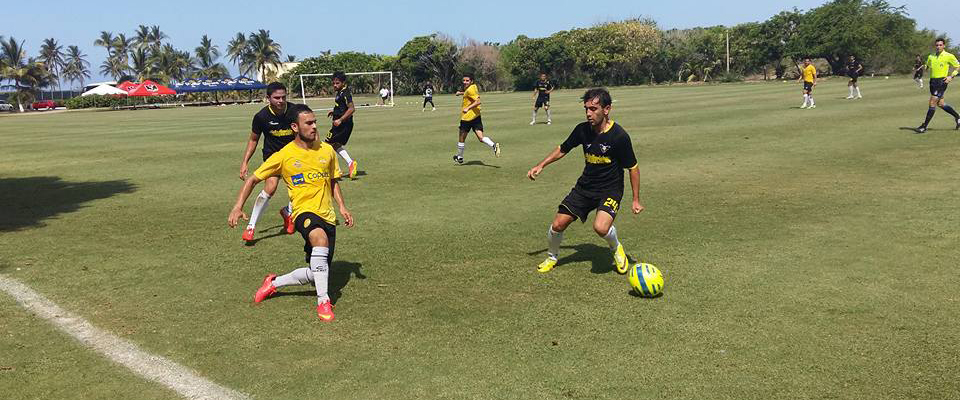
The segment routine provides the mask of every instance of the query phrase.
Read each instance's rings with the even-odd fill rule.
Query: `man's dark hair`
[[[337,71],[332,74],[332,79],[338,80],[345,83],[347,82],[347,77],[345,73],[341,71]]]
[[[940,37],[942,38],[937,38],[935,41],[935,43],[939,42],[943,42],[945,45],[945,38]]]
[[[468,78],[473,82],[475,81],[474,75],[471,73],[467,73],[463,74],[463,77]]]
[[[612,105],[612,99],[610,93],[604,88],[593,88],[588,90],[587,90],[581,98],[584,103],[597,99],[602,107],[606,107]]]
[[[291,110],[296,116],[296,123],[299,123],[299,118],[300,114],[307,113],[311,113],[314,111],[310,107],[304,104],[291,104]]]
[[[282,90],[286,91],[287,90],[286,86],[282,83],[278,82],[271,82],[271,83],[267,85],[266,91],[267,97],[272,96],[272,94],[278,90]]]

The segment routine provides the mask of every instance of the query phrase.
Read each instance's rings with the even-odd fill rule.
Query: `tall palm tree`
[[[152,46],[153,41],[151,32],[149,27],[140,24],[135,32],[135,37],[132,42],[135,48],[145,50]]]
[[[150,56],[150,65],[153,69],[153,78],[168,84],[171,80],[182,80],[196,68],[189,52],[176,50],[171,44],[166,44]]]
[[[169,37],[162,32],[159,26],[155,25],[150,28],[150,39],[152,42],[152,47],[154,51],[158,50],[162,47],[163,43],[162,44],[163,40]]]
[[[49,73],[56,79],[57,89],[60,90],[60,76],[64,66],[64,55],[62,51],[62,46],[53,38],[49,38],[44,40],[43,44],[40,51],[39,59],[44,65]]]
[[[52,82],[51,76],[47,71],[43,63],[33,58],[27,59],[24,45],[25,41],[18,42],[11,36],[7,41],[0,42],[0,57],[3,67],[0,73],[6,80],[14,81],[14,85],[6,85],[2,87],[14,89],[15,93],[11,97],[19,103],[20,112],[24,111],[23,104],[31,102],[35,96],[36,89],[48,85]]]
[[[101,31],[99,38],[94,41],[94,45],[97,46],[104,47],[107,51],[109,57],[112,53],[114,38],[112,32],[105,31]]]
[[[248,40],[249,44],[249,61],[256,69],[261,80],[266,79],[267,65],[272,66],[277,70],[279,66],[282,53],[280,44],[276,42],[271,38],[268,30],[261,29],[257,32],[251,33]]]
[[[137,48],[131,51],[130,64],[130,70],[135,76],[138,81],[142,81],[150,77],[154,69],[151,64],[151,53],[145,48]]]
[[[129,70],[129,66],[121,60],[123,59],[116,56],[112,56],[104,60],[100,67],[100,73],[103,75],[110,76],[114,79],[117,80]]]
[[[124,33],[119,33],[114,39],[113,44],[112,42],[113,55],[118,58],[120,63],[127,64],[129,60],[129,54],[130,46],[134,39],[128,39]]]
[[[213,79],[221,79],[229,76],[229,72],[224,65],[216,61],[220,54],[218,47],[214,45],[206,34],[201,39],[200,46],[195,48],[195,58],[198,69],[197,73],[201,76]]]
[[[89,69],[90,63],[85,59],[86,55],[82,53],[78,46],[72,45],[67,48],[65,59],[64,75],[70,82],[79,81],[82,89],[85,80],[91,77]]]
[[[228,43],[226,51],[230,61],[238,66],[238,69],[241,75],[247,75],[252,69],[249,63],[249,44],[246,37],[242,32],[238,32],[234,38]]]

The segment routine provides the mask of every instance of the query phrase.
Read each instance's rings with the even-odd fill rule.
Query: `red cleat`
[[[254,298],[254,303],[259,303],[276,292],[276,287],[272,284],[273,280],[276,276],[275,274],[268,274],[265,278],[260,288],[256,292]]]
[[[295,230],[294,227],[293,221],[290,214],[284,211],[285,207],[280,210],[280,214],[283,220],[284,228],[287,234],[293,234]]]
[[[335,318],[332,308],[332,303],[328,300],[317,306],[317,312],[318,316],[322,321],[327,322],[332,322]]]
[[[245,241],[253,241],[254,239],[254,229],[252,228],[248,228],[244,230],[244,232],[241,238]]]

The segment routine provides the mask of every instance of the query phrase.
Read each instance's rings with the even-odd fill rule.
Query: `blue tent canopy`
[[[215,80],[203,78],[195,79],[189,79],[178,84],[171,86],[178,94],[183,93],[211,92],[241,90],[257,90],[266,88],[266,85],[260,82],[241,75],[235,78],[230,78]]]

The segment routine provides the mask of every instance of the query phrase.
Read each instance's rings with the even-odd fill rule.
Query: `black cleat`
[[[915,133],[920,134],[926,133],[927,129],[925,126],[921,126],[913,129]]]
[[[461,157],[455,155],[454,157],[453,155],[453,160],[458,164],[462,164],[464,163],[464,159]]]

